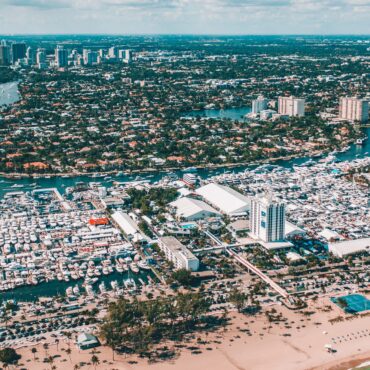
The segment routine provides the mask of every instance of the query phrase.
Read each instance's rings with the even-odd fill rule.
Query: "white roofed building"
[[[339,242],[329,243],[328,246],[328,250],[336,256],[342,258],[348,255],[364,252],[370,253],[370,238],[363,238],[361,239],[351,240],[347,240]]]
[[[112,217],[115,222],[128,238],[130,240],[136,242],[146,241],[148,239],[140,230],[137,224],[128,214],[121,211],[116,211],[116,212],[112,214]]]
[[[230,216],[235,216],[239,215],[244,214],[250,209],[250,202],[249,198],[229,187],[214,183],[210,183],[197,189],[196,193],[203,197],[205,200],[221,212]]]
[[[220,216],[220,213],[215,209],[206,203],[202,201],[196,199],[184,197],[170,203],[170,206],[176,208],[176,214],[178,218],[183,218],[188,221],[192,221],[216,216]]]

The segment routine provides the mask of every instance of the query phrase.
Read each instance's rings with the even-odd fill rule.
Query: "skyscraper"
[[[26,53],[26,55],[27,65],[31,66],[35,64],[36,62],[36,54],[35,50],[30,47],[28,47]]]
[[[11,47],[11,56],[12,62],[13,64],[17,62],[19,60],[25,58],[26,54],[26,44],[24,43],[13,43]]]
[[[36,58],[36,62],[37,66],[39,69],[46,68],[47,64],[46,63],[46,54],[45,49],[39,48],[38,50],[37,48]]]
[[[128,49],[126,50],[125,51],[125,61],[129,63],[131,61],[132,57],[132,51]]]
[[[97,63],[98,61],[98,54],[97,52],[86,49],[84,49],[83,52],[84,65],[92,65]]]
[[[367,122],[369,115],[369,103],[367,100],[354,97],[342,97],[340,100],[339,113],[339,117],[347,120],[352,121]]]
[[[278,113],[284,115],[292,116],[303,117],[305,113],[305,100],[300,98],[296,98],[292,96],[288,97],[279,97],[278,102]]]
[[[57,46],[57,47],[55,50],[55,64],[58,68],[62,68],[68,66],[68,50],[65,49],[61,46]]]
[[[10,50],[9,46],[4,45],[0,45],[0,65],[9,65],[11,61],[10,54]]]
[[[261,198],[257,197],[251,200],[251,212],[250,216],[251,232],[253,236],[265,242],[274,242],[283,241],[285,237],[285,205],[279,202],[275,202],[265,197]]]
[[[118,58],[118,48],[114,46],[110,48],[109,49],[109,50],[108,54],[109,58],[115,59],[113,58]]]
[[[257,114],[261,112],[263,110],[267,109],[268,104],[268,100],[263,97],[264,96],[259,96],[258,98],[252,101],[252,112],[253,114]]]

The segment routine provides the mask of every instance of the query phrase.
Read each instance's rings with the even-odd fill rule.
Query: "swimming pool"
[[[197,224],[195,222],[191,223],[181,224],[181,228],[186,230],[187,229],[192,229],[197,228]]]
[[[349,313],[357,313],[362,312],[368,310],[370,310],[370,300],[368,300],[365,296],[358,294],[351,294],[353,295],[349,295],[335,298],[331,298],[331,301],[346,312]]]

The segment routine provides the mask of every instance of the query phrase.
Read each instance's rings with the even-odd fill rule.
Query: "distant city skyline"
[[[370,34],[370,0],[151,0],[0,0],[0,34],[238,34],[242,35],[253,34]]]

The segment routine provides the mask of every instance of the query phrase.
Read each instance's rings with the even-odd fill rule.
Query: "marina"
[[[95,208],[89,199],[84,199],[78,194],[64,198],[55,187],[35,190],[31,192],[15,191],[7,193],[0,202],[0,246],[2,253],[0,260],[0,287],[3,299],[32,300],[43,296],[74,295],[74,291],[82,291],[89,296],[93,296],[97,290],[101,293],[112,290],[124,292],[122,289],[134,289],[154,282],[148,265],[141,258],[132,244],[126,241],[118,229],[109,222],[102,210]],[[103,287],[106,282],[107,288]]]
[[[70,282],[55,280],[42,283],[38,285],[25,286],[14,289],[10,291],[1,292],[1,296],[3,300],[12,300],[24,302],[31,302],[43,297],[63,297],[63,296],[71,298],[71,296],[78,297],[86,292],[84,280],[81,278]],[[99,277],[99,283],[95,282],[91,287],[90,293],[95,294],[100,293],[99,284],[104,283],[108,291],[114,291],[125,289],[125,282],[130,282],[132,278],[137,286],[143,286],[142,281],[146,284],[150,283],[148,276],[155,278],[150,272],[142,271],[138,275],[125,272],[119,273],[114,271],[112,274]],[[76,285],[78,289],[76,294]]]

